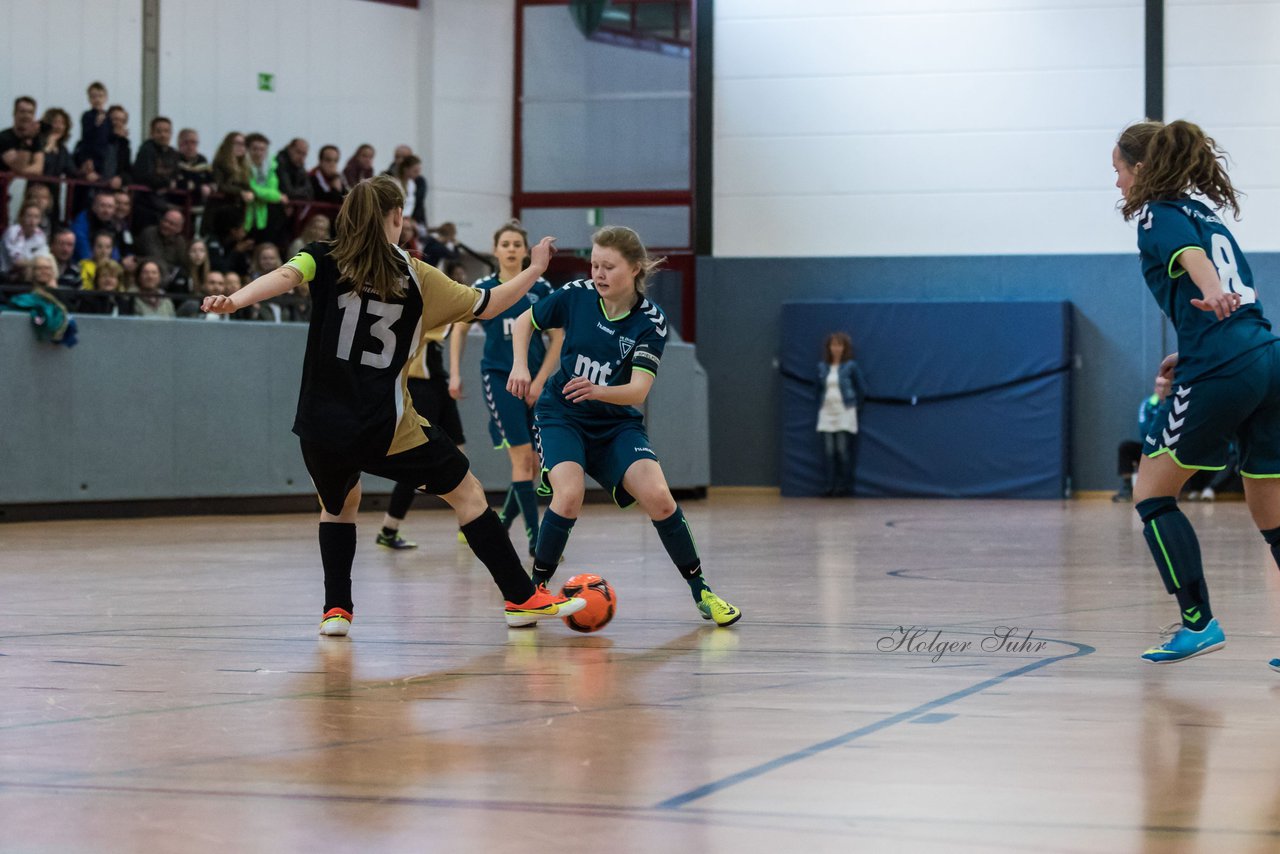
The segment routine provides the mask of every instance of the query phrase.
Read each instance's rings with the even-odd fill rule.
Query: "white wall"
[[[160,24],[160,110],[180,127],[190,126],[200,131],[203,150],[210,158],[226,131],[262,132],[271,139],[273,153],[297,135],[311,143],[311,166],[321,144],[338,144],[344,164],[357,145],[368,142],[378,150],[375,164],[380,171],[390,163],[393,146],[403,142],[419,148],[420,10],[353,0],[162,0]],[[275,92],[257,90],[258,72],[274,73]]]
[[[1230,172],[1234,185],[1248,195],[1242,201],[1242,221],[1229,224],[1245,251],[1280,251],[1280,65],[1276,65],[1276,52],[1280,44],[1280,1],[1228,2],[1221,0],[1166,0],[1166,119],[1186,118],[1202,125],[1230,154]]]
[[[430,4],[432,71],[425,85],[432,110],[431,139],[425,158],[431,183],[429,215],[434,222],[451,220],[459,226],[460,238],[478,251],[486,251],[492,246],[492,234],[511,214],[515,17],[514,0],[435,0]]]
[[[10,127],[12,102],[18,95],[30,95],[37,100],[39,112],[58,105],[72,115],[73,139],[78,138],[79,115],[88,108],[86,87],[95,78],[108,86],[111,103],[119,103],[129,110],[135,141],[140,127],[141,87],[141,0],[41,0],[37,2],[0,1],[0,127]]]
[[[851,256],[1132,251],[1133,237],[1112,212],[1116,198],[1109,155],[1117,131],[1143,114],[1143,0],[1093,0],[1088,5],[1061,0],[809,0],[737,0],[715,5],[715,254],[725,256]]]

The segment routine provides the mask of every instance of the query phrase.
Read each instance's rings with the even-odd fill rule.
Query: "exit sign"
[[[259,91],[271,92],[274,91],[274,74],[270,73],[258,73],[258,83],[257,87]]]

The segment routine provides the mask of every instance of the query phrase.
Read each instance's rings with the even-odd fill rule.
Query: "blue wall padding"
[[[781,486],[783,496],[818,495],[825,483],[821,441],[815,429],[820,390],[816,374],[823,338],[832,331],[848,331],[867,382],[869,399],[860,412],[861,443],[856,488],[858,495],[956,497],[1061,498],[1068,487],[1071,325],[1071,303],[1055,302],[794,302],[783,304],[780,348],[783,383]]]

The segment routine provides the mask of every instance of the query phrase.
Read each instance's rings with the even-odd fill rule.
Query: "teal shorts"
[[[1144,454],[1154,458],[1167,453],[1182,469],[1223,470],[1228,462],[1228,446],[1233,440],[1239,443],[1242,476],[1250,478],[1280,478],[1280,347],[1273,344],[1259,348],[1259,355],[1230,374],[1200,379],[1185,385],[1176,382],[1145,439]]]
[[[643,459],[658,460],[651,447],[642,421],[625,421],[599,425],[580,423],[573,419],[551,414],[538,406],[535,417],[536,427],[534,434],[538,452],[542,460],[539,495],[551,495],[551,487],[547,475],[560,462],[574,462],[609,492],[619,507],[628,509],[637,502],[621,485],[627,470],[636,462]]]

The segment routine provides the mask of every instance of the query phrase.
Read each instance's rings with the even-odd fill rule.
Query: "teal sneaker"
[[[1269,661],[1269,666],[1274,670],[1280,673],[1280,658],[1276,658]]]
[[[1225,646],[1225,637],[1218,620],[1214,617],[1202,631],[1193,631],[1179,624],[1174,624],[1162,630],[1162,634],[1172,634],[1169,640],[1157,647],[1148,650],[1140,656],[1145,660],[1156,664],[1176,662],[1215,651]]]

